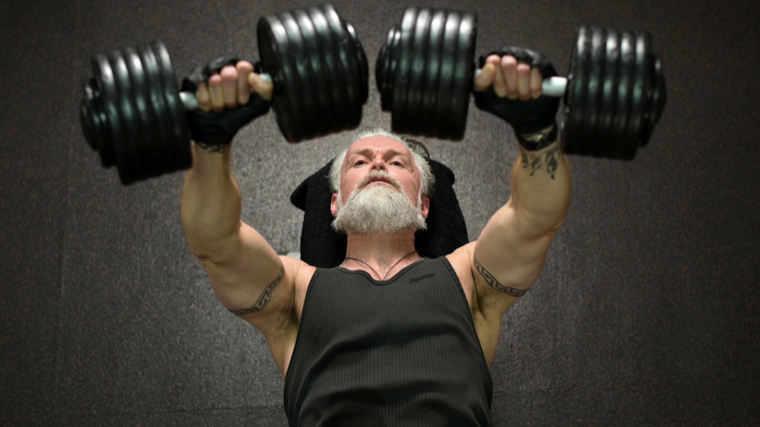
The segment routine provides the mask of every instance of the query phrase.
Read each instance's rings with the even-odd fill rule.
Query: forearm
[[[555,235],[565,218],[570,196],[570,178],[568,168],[559,143],[555,142],[541,150],[529,151],[522,149],[512,168],[511,199],[495,213],[482,232],[475,247],[473,267],[484,280],[482,289],[490,289],[515,298],[536,281],[543,267],[548,249]],[[504,302],[510,305],[513,300],[508,298]]]
[[[222,146],[220,150],[204,148],[193,142],[193,167],[187,172],[182,194],[181,205],[182,223],[192,252],[202,260],[208,259],[212,261],[224,258],[227,253],[234,249],[241,223],[241,196],[238,185],[230,171],[230,145]]]
[[[521,223],[525,231],[541,235],[554,232],[561,226],[565,218],[569,202],[571,188],[569,169],[559,140],[541,150],[533,151],[528,151],[521,147],[520,153],[513,167],[511,175],[512,180],[511,189],[512,196],[510,202],[517,220]]]

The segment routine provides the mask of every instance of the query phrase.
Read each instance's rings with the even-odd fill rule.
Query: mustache
[[[399,191],[403,191],[401,184],[391,175],[387,172],[378,170],[372,170],[362,181],[357,184],[356,190],[363,188],[367,185],[374,180],[381,179],[389,183],[395,187]]]

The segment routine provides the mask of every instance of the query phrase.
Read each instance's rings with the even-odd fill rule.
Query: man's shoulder
[[[474,254],[475,246],[477,242],[470,242],[458,248],[454,251],[446,256],[446,257],[455,269],[459,268],[471,270],[472,261]]]
[[[472,267],[472,259],[474,255],[475,242],[471,242],[460,247],[445,257],[449,262],[456,273],[463,289],[467,297],[468,302],[472,309],[475,295],[475,285]]]
[[[317,268],[297,258],[283,255],[280,258],[287,273],[292,279],[295,296],[295,305],[298,310],[300,299],[300,307],[302,307],[302,302],[309,284]]]

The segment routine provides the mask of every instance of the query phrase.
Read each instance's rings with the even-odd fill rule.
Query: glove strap
[[[526,134],[521,134],[517,135],[518,141],[523,148],[528,151],[537,151],[547,147],[557,140],[558,130],[555,122],[552,125],[538,132]]]

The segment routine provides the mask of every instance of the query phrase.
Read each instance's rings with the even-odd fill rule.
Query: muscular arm
[[[554,236],[564,220],[568,206],[570,193],[570,173],[558,141],[538,152],[528,152],[523,149],[512,167],[511,199],[495,213],[486,226],[476,244],[472,261],[477,282],[488,287],[479,286],[479,296],[496,296],[492,308],[498,314],[502,313],[536,281],[544,265],[546,254]]]
[[[201,144],[193,143],[194,165],[187,173],[182,196],[182,220],[191,250],[200,260],[208,273],[215,291],[221,302],[230,310],[262,311],[266,306],[274,289],[282,280],[283,265],[276,253],[258,232],[241,221],[241,195],[238,185],[230,171],[229,163],[231,146],[202,148]]]
[[[224,306],[255,325],[269,337],[270,332],[282,327],[293,307],[293,282],[297,265],[296,260],[282,259],[257,231],[241,221],[241,195],[239,187],[230,170],[230,158],[231,144],[215,145],[193,142],[193,167],[187,173],[182,196],[182,221],[191,250],[204,265],[217,295]],[[248,102],[248,94],[252,86],[263,98],[271,97],[271,86],[253,74],[251,64],[241,62],[235,67],[226,67],[209,79],[208,84],[202,83],[196,93],[201,109],[220,111]]]
[[[520,146],[520,154],[513,164],[511,175],[511,196],[507,203],[495,213],[486,226],[470,254],[471,265],[482,310],[487,310],[495,322],[499,320],[504,311],[530,288],[537,279],[544,265],[546,255],[552,240],[565,218],[570,198],[570,173],[559,141],[555,141],[542,149],[531,152]],[[494,91],[498,96],[523,101],[529,101],[540,96],[542,76],[537,69],[516,62],[512,57],[489,57],[483,73],[476,82],[476,88],[483,89],[493,84]]]

